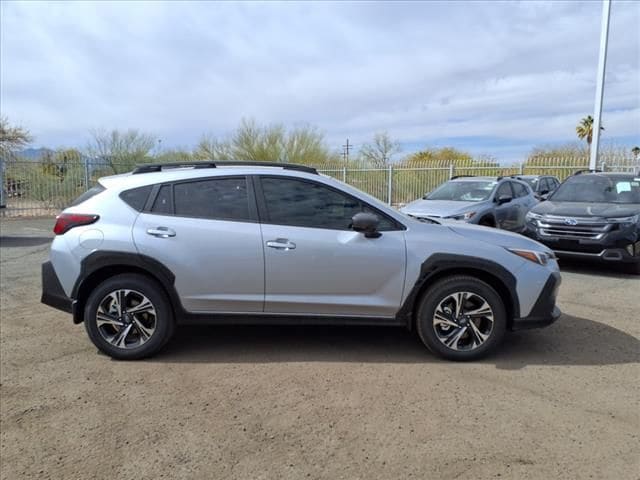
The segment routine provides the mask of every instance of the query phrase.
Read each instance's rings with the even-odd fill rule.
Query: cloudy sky
[[[192,147],[204,132],[224,137],[244,118],[255,118],[259,123],[311,124],[322,130],[331,146],[339,150],[347,137],[358,146],[378,131],[389,131],[409,152],[427,146],[454,146],[507,161],[519,159],[534,146],[575,141],[575,126],[580,118],[593,112],[601,19],[600,1],[536,2],[325,2],[309,3],[127,2],[47,3],[2,1],[0,8],[0,98],[2,115],[29,128],[36,137],[35,145],[83,147],[92,128],[137,128],[161,137],[163,147]],[[603,119],[607,141],[629,145],[640,144],[640,2],[613,0]]]

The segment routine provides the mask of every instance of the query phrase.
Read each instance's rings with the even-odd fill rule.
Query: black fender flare
[[[170,297],[170,302],[175,314],[179,314],[184,311],[174,284],[175,276],[172,271],[160,262],[148,256],[133,252],[97,251],[84,258],[81,262],[80,273],[71,293],[71,298],[74,299],[73,306],[73,317],[74,323],[79,323],[83,320],[86,297],[85,287],[93,285],[94,274],[103,271],[107,276],[124,272],[128,269],[148,275],[160,283]]]
[[[516,288],[517,280],[515,276],[501,265],[493,261],[478,257],[456,254],[437,253],[430,256],[422,263],[419,276],[404,301],[396,315],[397,319],[403,321],[411,328],[415,310],[422,293],[434,282],[443,277],[460,273],[477,274],[484,280],[490,279],[489,283],[498,290],[501,297],[508,296],[504,301],[508,311],[510,324],[512,319],[520,316],[520,306]]]

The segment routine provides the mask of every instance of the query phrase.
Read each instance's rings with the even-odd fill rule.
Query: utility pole
[[[353,145],[349,143],[349,139],[347,138],[346,140],[346,144],[342,145],[343,151],[343,155],[344,165],[346,166],[348,163],[350,150],[352,149]]]
[[[590,158],[589,169],[594,170],[597,168],[597,163],[599,148],[602,109],[606,63],[608,40],[608,35],[610,14],[611,0],[603,0],[601,31],[599,59],[597,77],[597,83],[595,101],[595,106],[592,139],[590,154]]]

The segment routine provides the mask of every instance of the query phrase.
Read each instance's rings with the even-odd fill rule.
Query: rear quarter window
[[[151,185],[128,190],[124,191],[120,194],[120,198],[126,203],[133,208],[138,211],[142,211],[150,194],[152,189]]]

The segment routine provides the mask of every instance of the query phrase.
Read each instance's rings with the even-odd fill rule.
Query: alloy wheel
[[[462,291],[450,294],[437,304],[433,317],[433,326],[436,336],[441,343],[450,349],[458,351],[468,351],[477,349],[489,339],[493,330],[494,322],[494,313],[490,305],[482,296],[472,292]]]
[[[109,293],[100,301],[96,314],[96,322],[100,335],[109,343],[117,348],[130,349],[139,347],[147,342],[153,335],[156,329],[157,319],[155,306],[145,295],[135,290],[127,289],[119,289]]]

